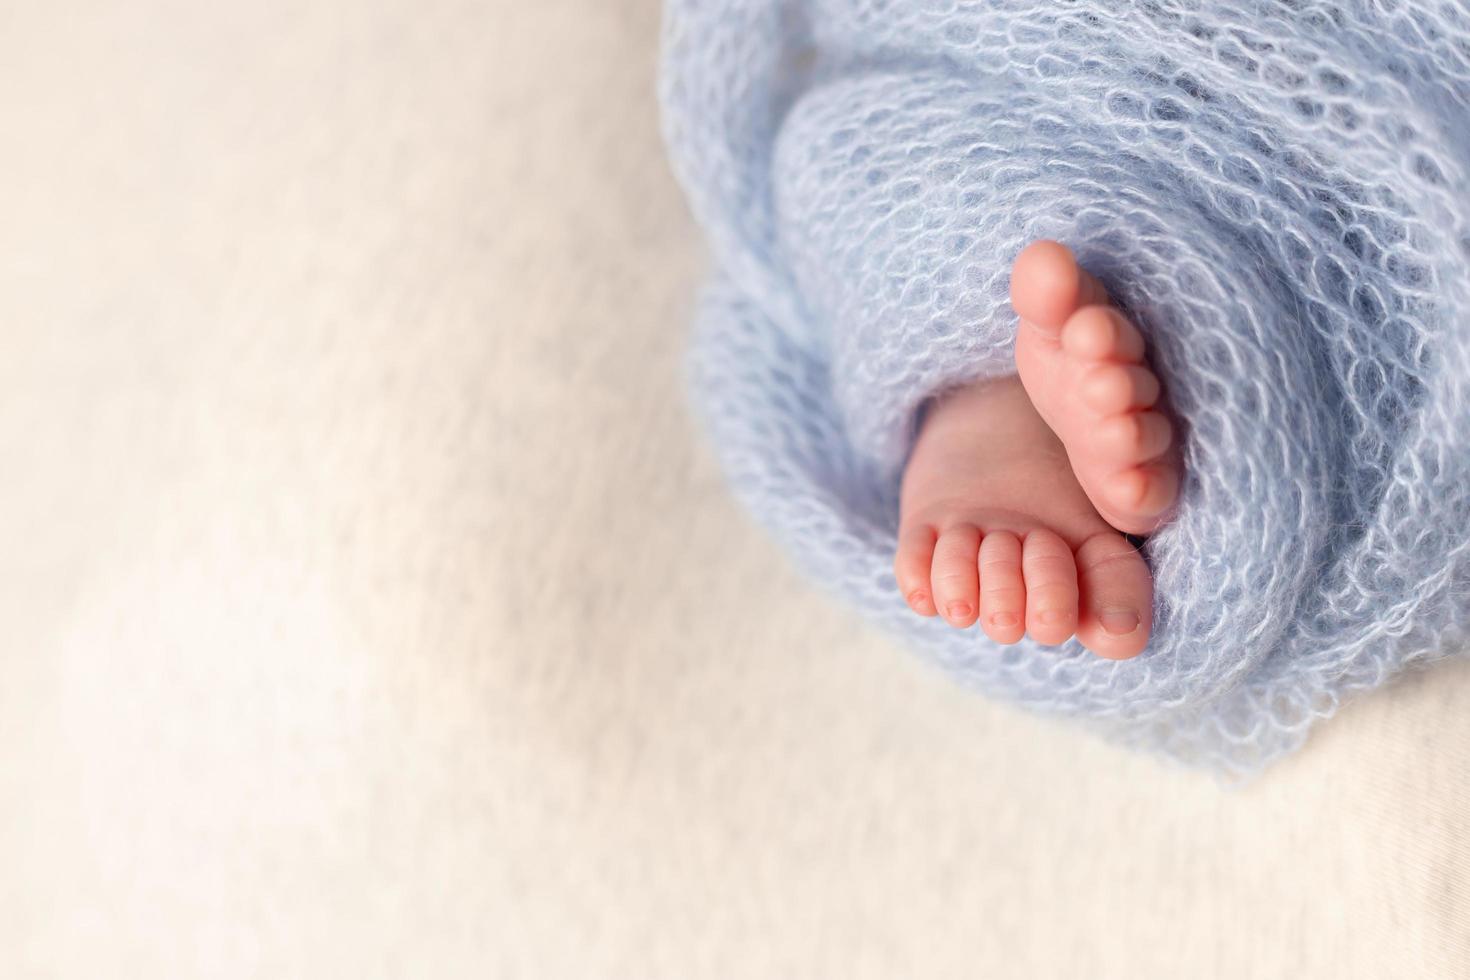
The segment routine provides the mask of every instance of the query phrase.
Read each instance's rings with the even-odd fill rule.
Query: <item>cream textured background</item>
[[[803,585],[734,507],[683,412],[676,368],[702,251],[661,157],[652,98],[657,11],[652,0],[12,4],[0,12],[0,955],[0,976],[25,977],[891,978],[896,977],[1470,977],[1470,663],[1447,665],[1352,706],[1291,759],[1241,793],[962,693]]]

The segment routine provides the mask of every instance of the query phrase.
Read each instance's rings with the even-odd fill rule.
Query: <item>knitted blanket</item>
[[[1036,710],[1083,719],[1112,737],[1219,770],[1252,771],[1294,746],[1344,699],[1465,642],[1470,605],[1470,2],[1450,0],[667,0],[661,97],[670,156],[715,257],[690,350],[690,391],[735,492],[807,572],[967,684]],[[920,404],[945,387],[1013,370],[1007,269],[1025,243],[1044,236],[1066,242],[1138,323],[1179,421],[1185,471],[1178,516],[1145,543],[1156,589],[1155,631],[1146,653],[1129,662],[1102,661],[1079,647],[1003,646],[909,612],[891,575],[899,480]]]

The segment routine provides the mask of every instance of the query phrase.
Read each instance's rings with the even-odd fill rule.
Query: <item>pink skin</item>
[[[1155,528],[1173,504],[1179,481],[1168,420],[1151,408],[1161,396],[1157,379],[1143,361],[1144,346],[1136,330],[1111,307],[1101,286],[1058,243],[1042,241],[1029,246],[1015,262],[1011,299],[1021,319],[1016,348],[1018,375],[975,383],[941,397],[928,412],[904,475],[895,574],[911,608],[921,616],[939,615],[959,629],[976,623],[997,643],[1017,643],[1025,634],[1046,645],[1060,644],[1075,635],[1095,655],[1124,660],[1143,651],[1151,629],[1152,581],[1144,561],[1117,530],[1143,534]]]
[[[1015,354],[1019,377],[1038,412],[1064,444],[1076,478],[1100,515],[1114,528],[1137,535],[1149,534],[1166,519],[1178,496],[1179,468],[1171,423],[1163,413],[1152,410],[1161,396],[1160,383],[1144,361],[1145,343],[1136,328],[1112,306],[1102,285],[1078,265],[1069,250],[1059,243],[1041,240],[1028,246],[1015,261],[1012,278],[1012,302],[1020,318]]]

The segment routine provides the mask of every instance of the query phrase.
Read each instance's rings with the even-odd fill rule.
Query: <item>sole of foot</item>
[[[1014,262],[1010,296],[1019,318],[1015,357],[1018,374],[1037,411],[1062,442],[1077,479],[1099,514],[1114,528],[1135,535],[1149,534],[1167,519],[1177,499],[1180,473],[1172,424],[1160,409],[1161,383],[1147,364],[1144,340],[1134,325],[1113,305],[1101,283],[1079,266],[1070,250],[1056,242],[1042,240],[1029,245]]]

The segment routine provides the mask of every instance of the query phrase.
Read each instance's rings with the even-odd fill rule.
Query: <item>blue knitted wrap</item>
[[[1470,1],[1445,0],[667,0],[661,86],[664,127],[675,170],[710,243],[715,270],[702,297],[689,359],[691,393],[734,491],[806,571],[965,683],[1033,709],[1082,719],[1111,737],[1211,768],[1248,773],[1290,749],[1348,696],[1464,645],[1470,614]],[[1025,243],[1044,236],[1066,242],[1139,323],[1179,421],[1185,471],[1179,515],[1145,544],[1156,587],[1155,633],[1145,654],[1125,663],[1096,659],[1079,646],[995,645],[976,628],[960,631],[909,612],[892,577],[899,479],[922,402],[952,385],[1013,371],[1008,268]]]

